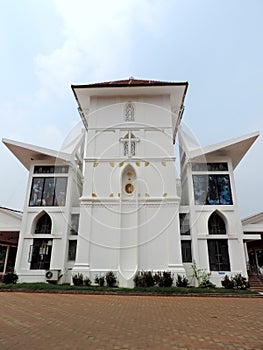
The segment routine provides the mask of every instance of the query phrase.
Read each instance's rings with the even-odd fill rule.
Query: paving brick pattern
[[[215,350],[220,349],[263,350],[263,299],[251,298],[180,297],[124,296],[20,293],[0,293],[1,314],[0,321],[0,350],[25,349],[29,350],[56,349],[94,349],[98,350],[111,349],[121,350],[156,349]]]

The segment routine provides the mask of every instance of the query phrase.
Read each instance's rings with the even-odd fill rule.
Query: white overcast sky
[[[184,122],[203,146],[240,136],[258,130],[263,131],[263,44],[263,0],[257,0],[119,0],[16,0],[8,1],[0,0],[0,79],[0,136],[20,141],[58,149],[66,136],[79,120],[70,85],[120,79],[129,77],[173,81],[188,81],[190,85],[185,102]],[[261,135],[235,171],[236,186],[241,216],[245,217],[263,210],[263,164],[262,160],[263,144]],[[22,210],[27,180],[27,171],[1,143],[0,205]]]

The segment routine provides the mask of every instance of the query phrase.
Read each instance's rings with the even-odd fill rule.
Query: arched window
[[[51,233],[52,223],[50,216],[46,213],[44,213],[38,220],[36,224],[35,231],[35,233],[40,234],[38,233],[45,234],[49,234]]]
[[[214,212],[210,217],[208,222],[208,226],[209,234],[213,235],[220,234],[226,234],[226,230],[225,223],[221,216],[218,213]]]
[[[208,239],[208,245],[209,259],[210,271],[230,271],[230,263],[228,249],[228,240],[220,238],[221,239]],[[215,235],[226,234],[226,230],[225,223],[222,217],[216,212],[211,214],[211,215],[208,221],[208,229],[210,235]]]

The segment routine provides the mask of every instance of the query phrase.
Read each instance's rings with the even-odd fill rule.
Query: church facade
[[[117,275],[120,286],[133,287],[133,278],[137,271],[170,271],[175,275],[185,275],[191,280],[193,262],[201,269],[211,272],[211,281],[220,287],[223,275],[239,273],[247,277],[247,265],[248,257],[245,243],[248,238],[243,232],[235,191],[234,170],[259,135],[255,133],[202,148],[194,140],[181,126],[184,108],[184,102],[188,86],[187,82],[177,83],[131,79],[96,84],[72,86],[81,120],[81,127],[76,134],[70,136],[60,151],[4,139],[4,143],[29,171],[28,182],[17,253],[15,269],[21,282],[55,281],[59,283],[71,282],[74,275],[80,273],[92,279],[111,270]],[[249,241],[259,239],[258,234],[249,236]],[[178,148],[179,159],[175,159],[175,148]],[[175,165],[180,166],[180,179]]]

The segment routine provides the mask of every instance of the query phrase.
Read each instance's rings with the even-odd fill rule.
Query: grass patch
[[[177,287],[140,287],[129,289],[131,288],[125,288],[90,286],[74,286],[67,284],[60,285],[44,283],[20,283],[16,284],[0,284],[0,291],[8,290],[11,291],[26,291],[24,292],[44,291],[57,292],[57,293],[65,291],[81,293],[101,293],[130,294],[150,294],[173,295],[206,294],[239,295],[252,294],[257,295],[258,293],[254,291],[246,290],[233,290],[222,288],[197,288],[191,287],[187,288]]]

